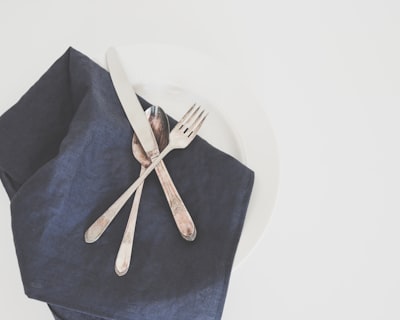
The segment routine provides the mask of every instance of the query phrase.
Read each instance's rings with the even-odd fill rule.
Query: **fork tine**
[[[177,124],[181,125],[185,120],[189,117],[196,105],[196,103],[194,103],[183,116],[178,122]]]
[[[204,115],[204,109],[202,112],[196,120],[194,124],[192,126],[189,133],[188,137],[190,137],[193,135],[195,136],[200,129],[205,119],[207,118],[208,114],[209,113],[205,113]]]
[[[199,104],[194,110],[185,121],[181,124],[181,128],[184,127],[185,127],[185,130],[189,130],[189,129],[194,122],[195,122],[194,118],[198,112],[200,109],[201,111],[201,107]]]
[[[203,115],[205,111],[204,108],[191,123],[189,127],[188,125],[188,130],[191,131],[193,131],[194,126],[195,127],[199,120]],[[195,115],[194,113],[193,116]]]

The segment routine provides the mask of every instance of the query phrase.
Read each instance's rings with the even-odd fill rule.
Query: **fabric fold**
[[[139,174],[140,166],[133,156],[131,150],[133,132],[116,95],[109,73],[87,57],[70,47],[11,109],[0,117],[0,177],[10,199],[14,241],[25,292],[28,296],[48,303],[56,319],[67,320],[140,320],[221,319],[222,312],[234,256],[241,232],[254,180],[254,173],[240,162],[197,137],[187,149],[174,151],[164,159],[168,169],[197,226],[198,238],[192,243],[185,242],[179,235],[163,193],[154,172],[146,179],[137,222],[131,269],[125,277],[118,277],[114,272],[114,262],[127,220],[132,200],[128,202],[101,238],[95,244],[85,244],[83,236],[85,231],[98,216],[108,208]],[[144,110],[151,105],[147,101],[140,99]]]

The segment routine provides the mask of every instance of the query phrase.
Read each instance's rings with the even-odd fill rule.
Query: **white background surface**
[[[0,3],[1,70],[0,75],[0,112],[6,111],[70,45],[90,56],[95,56],[111,45],[153,42],[183,45],[223,59],[245,73],[255,97],[264,107],[274,128],[281,159],[280,188],[274,215],[264,237],[249,257],[232,275],[223,320],[262,319],[400,319],[400,274],[399,243],[400,207],[399,203],[400,155],[399,149],[400,21],[400,7],[397,1],[260,1],[75,1],[4,1]],[[52,318],[45,305],[25,298],[14,252],[6,193],[0,193],[1,223],[0,228],[1,256],[15,258],[1,260],[0,287],[1,318],[43,320]]]

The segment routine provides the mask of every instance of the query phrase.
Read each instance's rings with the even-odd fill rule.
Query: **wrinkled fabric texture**
[[[109,73],[80,52],[70,47],[29,90],[17,103],[0,117],[0,176],[11,203],[12,227],[17,256],[26,296],[47,302],[56,319],[63,320],[173,320],[208,320],[221,318],[234,256],[241,232],[254,180],[254,173],[240,162],[217,149],[198,137],[186,149],[173,151],[165,159],[166,165],[197,227],[198,233],[197,239],[191,243],[182,239],[171,215],[169,207],[154,172],[146,179],[139,209],[131,267],[126,276],[118,277],[114,271],[114,264],[133,200],[128,201],[114,221],[100,239],[91,245],[84,242],[84,232],[118,197],[139,176],[140,164],[133,158],[131,147],[133,132],[114,90]],[[147,108],[151,104],[141,99],[142,107]]]

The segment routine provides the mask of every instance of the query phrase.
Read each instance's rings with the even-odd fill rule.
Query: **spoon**
[[[117,256],[115,266],[115,271],[117,275],[122,276],[126,274],[130,265],[134,236],[137,217],[143,185],[143,183],[136,191],[127,225],[125,231]],[[189,237],[181,233],[184,238],[189,241],[193,241],[196,236],[196,230],[188,212],[187,213],[187,218],[190,221],[182,221],[178,219],[179,215],[175,214],[177,210],[187,210],[174,185],[163,162],[160,163],[165,167],[160,170],[156,168],[156,172],[158,176],[169,204],[177,225],[180,229],[183,223],[188,223],[192,225],[194,230]],[[153,106],[144,111],[147,117],[151,126],[160,151],[162,151],[169,144],[169,134],[170,130],[168,118],[164,112],[160,107]],[[132,149],[134,157],[138,160],[141,165],[141,170],[140,174],[142,174],[152,161],[146,153],[135,134],[132,141]]]

